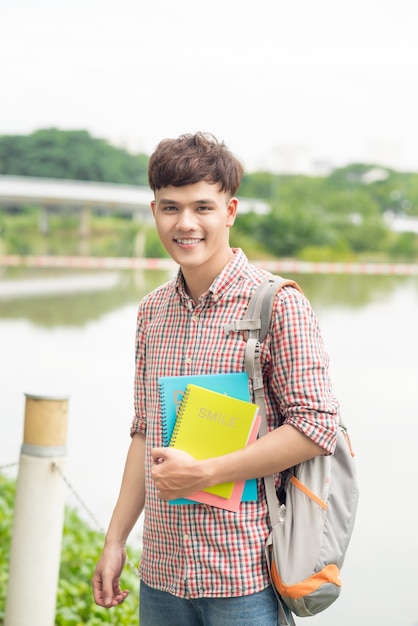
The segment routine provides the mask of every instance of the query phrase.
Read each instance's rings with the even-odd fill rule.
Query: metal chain
[[[81,506],[85,511],[94,523],[98,530],[103,534],[105,534],[105,531],[93,514],[82,499],[81,497],[73,486],[63,472],[60,466],[56,462],[52,462],[52,469],[58,471],[61,477],[67,486],[73,494]]]
[[[60,466],[56,462],[52,462],[52,469],[59,473],[64,482],[73,494],[78,502],[91,519],[98,530],[104,535],[105,531],[102,526],[85,503],[79,494],[69,480],[65,475]],[[135,575],[139,576],[138,568],[133,564],[128,555],[126,560],[127,564]],[[0,472],[6,469],[18,466],[20,462],[12,462],[0,466]]]
[[[85,511],[93,522],[99,531],[104,535],[105,531],[101,525],[82,499],[81,497],[73,486],[63,472],[61,468],[57,463],[53,462],[52,465],[52,469],[57,471],[60,475],[64,482],[71,491],[81,506]],[[134,574],[139,577],[138,569],[130,559],[127,554],[126,562],[129,567]]]
[[[0,466],[0,471],[13,467],[17,466],[20,464],[17,462],[12,462],[14,463],[10,463],[3,465]]]

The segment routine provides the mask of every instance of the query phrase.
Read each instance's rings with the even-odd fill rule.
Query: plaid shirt
[[[243,317],[249,300],[255,289],[266,277],[267,273],[250,265],[242,251],[237,249],[233,259],[218,276],[196,306],[185,291],[182,273],[144,298],[139,306],[136,345],[135,414],[130,433],[147,434],[147,456],[145,465],[147,490],[144,517],[143,550],[140,567],[141,578],[150,586],[184,598],[240,596],[259,592],[270,584],[264,556],[264,545],[269,532],[268,512],[262,479],[258,481],[258,501],[241,503],[239,512],[235,513],[201,504],[173,506],[158,499],[150,474],[150,448],[163,446],[158,387],[158,376],[221,373],[244,370],[245,341],[241,333],[224,334],[224,325],[231,320]],[[263,344],[261,357],[266,388],[267,417],[270,430],[282,423],[291,424],[321,445],[326,453],[332,453],[335,444],[337,403],[332,393],[328,373],[328,362],[315,316],[306,298],[292,287],[284,287],[276,297],[272,328]]]

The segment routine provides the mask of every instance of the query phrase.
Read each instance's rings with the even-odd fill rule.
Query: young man
[[[162,141],[149,160],[149,181],[156,198],[150,204],[162,244],[180,267],[177,277],[145,297],[139,306],[136,343],[135,412],[131,430],[132,441],[127,457],[120,493],[106,537],[104,549],[92,579],[95,603],[108,608],[121,604],[129,592],[120,588],[120,578],[125,562],[125,546],[129,533],[144,510],[143,550],[140,567],[140,626],[251,626],[272,626],[278,624],[277,602],[270,584],[263,549],[269,532],[268,512],[262,479],[258,481],[258,500],[241,503],[238,513],[200,504],[169,506],[168,501],[225,481],[238,481],[274,474],[279,488],[281,471],[317,455],[332,453],[335,445],[337,402],[332,393],[327,360],[316,318],[306,298],[292,287],[284,287],[276,297],[270,334],[263,344],[261,356],[265,381],[269,433],[241,451],[199,462],[181,451],[163,447],[158,386],[158,376],[243,372],[245,341],[240,332],[225,335],[224,324],[242,317],[255,288],[265,279],[267,273],[250,265],[242,250],[229,247],[229,230],[234,224],[238,207],[237,192],[244,171],[238,160],[212,136],[200,133]]]

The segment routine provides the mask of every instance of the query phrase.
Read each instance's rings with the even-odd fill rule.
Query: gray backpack
[[[280,624],[286,626],[294,624],[291,612],[298,616],[312,616],[326,609],[338,598],[341,588],[340,572],[353,530],[358,500],[358,488],[353,456],[346,429],[340,418],[335,454],[316,457],[300,464],[286,472],[283,502],[277,499],[273,476],[266,476],[264,480],[272,530],[266,545],[266,557],[272,583],[278,597]],[[246,369],[254,384],[255,400],[262,416],[260,431],[261,436],[267,433],[263,382],[260,361],[260,346],[269,329],[273,304],[277,291],[287,284],[302,291],[294,281],[272,276],[259,286],[249,304],[245,319],[236,321],[226,326],[226,333],[236,330],[244,331],[247,339],[246,350]]]

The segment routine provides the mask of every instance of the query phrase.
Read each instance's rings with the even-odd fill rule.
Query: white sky
[[[286,0],[112,0],[0,0],[0,134],[28,133],[39,128],[83,129],[135,151],[151,152],[161,138],[199,130],[210,131],[225,141],[249,169],[274,168],[303,162],[303,157],[343,164],[355,161],[371,161],[418,171],[418,0]]]

